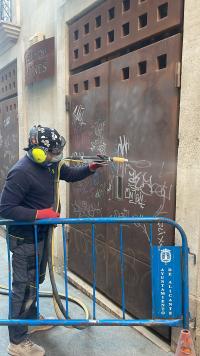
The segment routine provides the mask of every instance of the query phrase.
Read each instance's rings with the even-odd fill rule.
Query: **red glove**
[[[101,162],[103,163],[97,162],[93,162],[89,164],[89,168],[91,172],[95,172],[97,169],[106,165],[107,165],[107,162]]]
[[[59,213],[55,211],[52,208],[49,208],[45,209],[37,210],[35,219],[41,219],[56,218],[60,217],[60,213]]]

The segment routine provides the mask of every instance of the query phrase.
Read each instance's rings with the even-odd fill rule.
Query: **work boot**
[[[16,344],[10,343],[7,350],[9,355],[18,356],[41,356],[45,355],[45,349],[38,345],[33,343],[30,339],[26,338],[24,341],[19,344]]]

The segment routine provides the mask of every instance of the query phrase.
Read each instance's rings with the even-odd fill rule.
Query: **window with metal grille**
[[[130,29],[129,22],[128,22],[122,25],[122,36],[125,36],[129,35]]]
[[[95,20],[96,24],[96,28],[100,27],[101,25],[101,15],[97,16]]]
[[[158,55],[157,60],[158,68],[159,70],[167,67],[167,54],[163,54],[159,56]]]
[[[89,43],[86,43],[84,46],[84,54],[88,54],[89,52]]]
[[[78,88],[79,90],[77,82],[75,85],[74,83],[74,93],[78,93]]]
[[[123,0],[122,5],[123,12],[128,11],[130,8],[130,0]]]
[[[158,20],[160,20],[167,17],[168,15],[168,4],[167,2],[163,4],[158,7]]]
[[[79,32],[80,31],[76,30],[74,32],[74,40],[78,40],[79,36]]]
[[[141,75],[145,74],[147,71],[147,62],[145,61],[141,61],[143,62],[139,62],[138,65],[138,74]]]
[[[7,22],[11,22],[12,20],[12,0],[0,0],[0,20]]]
[[[94,78],[95,86],[96,87],[100,87],[100,77],[99,76]]]
[[[115,7],[112,7],[112,8],[108,10],[108,16],[109,20],[110,20],[114,19],[115,15]]]
[[[143,28],[143,27],[147,26],[147,13],[140,15],[138,21],[139,19],[139,29]]]
[[[124,67],[126,68],[122,68],[122,79],[125,80],[129,79],[129,67]]]
[[[101,37],[99,37],[95,39],[95,48],[97,49],[101,48]]]
[[[89,82],[90,81],[86,80],[83,82],[84,88],[84,90],[88,90],[89,88]]]

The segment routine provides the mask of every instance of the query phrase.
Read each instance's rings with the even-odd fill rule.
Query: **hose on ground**
[[[48,242],[47,246],[48,252],[48,266],[50,279],[52,287],[52,292],[48,291],[44,291],[39,293],[39,296],[42,297],[49,298],[53,298],[54,309],[58,319],[66,319],[66,311],[62,303],[62,300],[66,300],[66,296],[58,291],[55,279],[53,261],[53,251],[54,253],[53,244],[53,233],[54,227],[50,226],[49,228],[48,237]],[[68,301],[73,303],[80,307],[84,312],[85,316],[85,319],[89,319],[90,315],[88,310],[84,303],[79,300],[79,299],[74,297],[68,296]],[[9,294],[8,290],[9,290],[6,286],[2,285],[0,285],[0,295],[3,295],[8,296]],[[81,325],[81,326],[76,325],[74,326],[65,326],[66,328],[70,328],[72,327],[81,330],[87,328],[88,326]],[[48,326],[40,326],[39,329],[42,330],[47,330],[51,328]],[[35,327],[30,333],[34,333],[39,328]],[[69,315],[67,319],[70,319]]]
[[[88,310],[84,304],[79,299],[69,296],[68,297],[68,301],[73,303],[77,305],[82,308],[85,314],[85,318],[88,319],[89,319],[89,314]],[[53,292],[47,291],[43,291],[39,293],[39,296],[45,298],[51,298],[55,299],[55,296]],[[58,318],[59,319],[63,319],[62,314],[56,300],[54,302],[54,306],[56,314]],[[6,286],[2,285],[0,285],[0,295],[8,296],[9,294],[8,289]],[[57,291],[58,294],[57,299],[58,300],[66,300],[66,299],[65,295]],[[41,327],[40,325],[40,330],[45,330],[49,329],[49,326],[45,326]],[[85,327],[83,326],[72,326],[74,327],[78,329],[82,329]],[[37,327],[36,327],[30,332],[32,333],[36,331],[37,331]],[[70,328],[71,326],[67,326],[65,327]],[[65,312],[65,308],[63,311]]]

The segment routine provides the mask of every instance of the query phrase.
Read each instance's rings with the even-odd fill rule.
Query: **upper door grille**
[[[182,20],[182,12],[183,0],[117,0],[108,0],[69,25],[69,47],[70,69],[72,70],[78,67],[105,56],[113,52],[145,39],[179,25]]]

